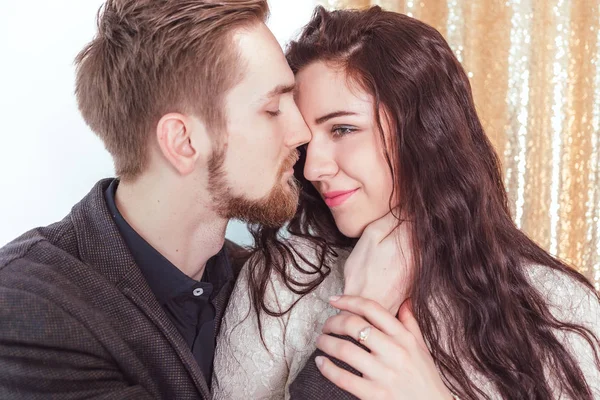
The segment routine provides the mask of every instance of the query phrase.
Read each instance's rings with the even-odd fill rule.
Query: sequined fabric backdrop
[[[517,224],[544,248],[565,260],[584,274],[600,289],[600,0],[342,0],[318,1],[327,8],[363,8],[372,5],[407,14],[434,26],[445,36],[469,75],[480,118],[503,161],[505,184],[509,193],[513,215]]]

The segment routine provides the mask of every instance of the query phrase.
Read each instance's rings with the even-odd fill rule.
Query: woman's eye
[[[332,132],[334,135],[334,137],[341,137],[349,134],[357,130],[356,129],[356,128],[348,126],[335,126],[332,128]]]
[[[272,117],[275,117],[281,114],[281,110],[272,111],[268,111],[267,109],[267,113]]]

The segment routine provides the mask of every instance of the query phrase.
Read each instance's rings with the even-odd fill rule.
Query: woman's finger
[[[368,322],[387,335],[394,337],[405,335],[409,333],[399,320],[377,302],[362,297],[345,295],[343,296],[333,296],[330,300],[331,305],[336,308],[364,317]]]
[[[393,369],[397,368],[407,358],[407,352],[396,343],[395,339],[383,333],[378,329],[374,327],[362,317],[348,313],[341,313],[328,319],[323,327],[323,333],[350,337],[356,340],[371,351],[371,355],[386,367]],[[381,373],[378,368],[376,369],[364,364],[367,362],[357,358],[351,362],[345,360],[349,365],[362,372],[371,371]],[[363,350],[351,342],[347,342],[359,350]],[[369,372],[369,376],[375,379],[381,375],[373,376]]]
[[[421,331],[417,321],[414,316],[412,312],[412,304],[409,298],[401,306],[399,311],[398,318],[404,327],[414,336],[418,343],[424,350],[429,351],[424,339]]]
[[[337,359],[347,364],[364,375],[365,378],[374,380],[385,374],[385,367],[383,363],[377,360],[375,356],[356,345],[350,341],[332,336],[327,334],[323,334],[318,337],[316,343],[317,347],[328,355]]]
[[[322,375],[340,388],[348,392],[361,399],[367,399],[378,398],[373,396],[377,394],[377,389],[374,383],[352,373],[337,366],[330,360],[326,357],[320,356],[315,359],[315,361]]]

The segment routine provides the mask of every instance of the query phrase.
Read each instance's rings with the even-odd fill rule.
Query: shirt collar
[[[135,231],[123,217],[116,206],[115,195],[119,180],[115,178],[105,192],[105,199],[109,210],[136,263],[144,276],[150,288],[158,300],[160,304],[164,304],[183,292],[187,292],[198,282],[186,275],[175,266]],[[202,281],[212,284],[213,288],[211,297],[215,297],[223,286],[233,278],[233,270],[225,246],[217,254],[209,259],[206,266]]]
[[[227,283],[231,282],[234,278],[233,270],[226,246],[223,246],[219,252],[208,261],[206,266],[203,280],[212,284],[213,286],[213,298],[217,296],[219,292]]]

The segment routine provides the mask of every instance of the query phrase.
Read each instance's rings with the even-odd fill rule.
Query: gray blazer
[[[108,211],[103,194],[111,180],[103,180],[61,221],[49,226],[33,229],[0,249],[0,399],[86,399],[91,398],[114,399],[211,399],[208,385],[190,350],[157,301],[135,263]],[[233,286],[232,282],[221,290],[216,301],[216,328],[217,332]],[[230,242],[225,242],[236,275],[245,260],[245,251]]]

